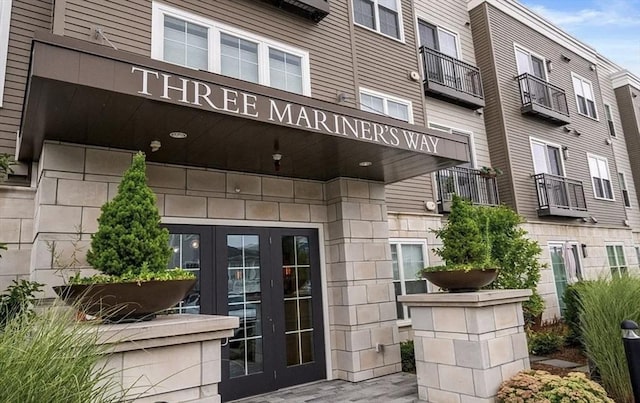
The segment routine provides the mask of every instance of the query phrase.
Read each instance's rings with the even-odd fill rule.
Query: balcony
[[[330,13],[328,0],[262,0],[273,4],[278,7],[284,10],[301,16],[316,22],[320,21]]]
[[[564,90],[547,82],[527,73],[524,73],[517,77],[519,85],[522,105],[521,109],[521,113],[540,117],[556,124],[561,125],[570,123],[568,107]]]
[[[472,109],[478,109],[485,105],[480,73],[478,68],[435,50],[422,46],[420,50],[423,66],[423,70],[425,75],[424,86],[425,94],[457,104]]]
[[[574,180],[563,177],[550,174],[537,174],[532,176],[535,182],[536,190],[538,201],[538,216],[572,217],[577,218],[587,217],[588,215],[583,185],[581,181]]]
[[[454,194],[462,198],[470,201],[474,204],[492,206],[499,204],[497,182],[495,177],[487,177],[480,175],[480,170],[460,167],[454,167],[447,169],[441,170],[436,173],[436,179],[438,190],[438,208],[440,213],[446,213],[450,212]]]

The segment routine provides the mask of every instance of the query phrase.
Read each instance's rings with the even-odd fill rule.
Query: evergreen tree
[[[137,274],[143,271],[160,272],[166,270],[172,252],[169,246],[169,230],[160,227],[160,216],[155,201],[155,196],[146,183],[145,166],[145,155],[140,151],[134,156],[131,167],[126,171],[118,189],[118,193],[113,199],[102,206],[101,215],[98,220],[98,230],[92,237],[91,248],[87,254],[87,261],[96,269],[108,275],[119,276],[126,273]]]

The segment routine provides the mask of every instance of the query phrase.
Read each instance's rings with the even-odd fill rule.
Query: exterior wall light
[[[553,62],[550,60],[546,60],[546,63],[547,71],[550,72],[553,70]]]

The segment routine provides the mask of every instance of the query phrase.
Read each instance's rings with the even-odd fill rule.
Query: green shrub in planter
[[[400,343],[401,359],[402,367],[402,371],[405,372],[415,373],[416,371],[415,353],[414,348],[414,344],[413,340],[409,340]]]
[[[552,329],[544,329],[546,330],[534,331],[527,331],[527,337],[529,352],[535,355],[545,355],[559,351],[563,346],[565,342],[565,336],[562,334]]]
[[[573,372],[564,377],[552,375],[545,371],[534,371],[530,370],[521,372],[510,379],[502,383],[496,400],[500,403],[558,403],[571,402],[594,403],[598,402],[607,403],[615,403],[607,395],[606,391],[598,384],[586,378],[584,373]]]

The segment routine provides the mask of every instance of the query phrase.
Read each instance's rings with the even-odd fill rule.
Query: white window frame
[[[607,266],[609,267],[611,275],[614,276],[616,275],[613,270],[615,269],[618,275],[620,275],[621,270],[619,269],[624,268],[624,274],[628,273],[629,265],[627,261],[626,254],[624,248],[624,244],[618,243],[605,243],[605,254],[607,261]],[[609,252],[608,254],[609,247],[613,248],[614,253],[616,262],[616,267],[611,267],[609,260]],[[624,265],[620,265],[620,260],[618,255],[616,251],[616,247],[621,247],[622,252],[622,256],[624,260]]]
[[[400,279],[399,279],[401,286],[401,295],[406,295],[406,287],[404,275],[404,271],[401,265],[402,258],[401,245],[421,245],[422,249],[424,264],[425,268],[429,266],[429,257],[427,247],[427,243],[425,239],[413,238],[389,238],[389,244],[396,244],[399,258],[398,261],[399,264],[398,269]],[[399,325],[409,325],[411,322],[409,315],[407,306],[403,305],[403,314],[404,318],[398,318]],[[427,292],[431,292],[432,288],[432,284],[425,279],[427,290]],[[393,278],[393,282],[398,281]]]
[[[392,101],[401,104],[406,105],[408,109],[408,123],[414,124],[413,115],[412,102],[408,100],[400,98],[380,92],[361,87],[360,86],[359,93],[359,99],[360,109],[363,110],[362,107],[361,97],[363,94],[383,99],[383,108],[385,109],[378,114],[386,116],[396,119],[396,118],[388,115],[388,101]],[[375,113],[374,111],[369,113]]]
[[[622,195],[622,200],[625,207],[626,208],[632,208],[631,198],[630,196],[627,179],[626,180],[626,175],[624,172],[618,171],[618,177],[621,195]],[[629,203],[627,206],[626,200],[628,199]],[[627,196],[625,199],[625,191]]]
[[[546,58],[541,55],[526,48],[514,42],[514,56],[517,74],[518,76],[524,73],[520,73],[520,67],[518,63],[517,50],[519,50],[525,53],[529,54],[529,57],[533,56],[541,60],[542,60],[544,76],[543,81],[548,82],[547,62]]]
[[[615,124],[613,118],[613,112],[612,105],[608,103],[604,103],[605,118],[607,122],[608,127],[610,136],[613,137],[617,137],[617,133],[615,128]]]
[[[533,168],[534,174],[539,174],[535,170],[534,154],[533,149],[533,144],[536,143],[544,144],[546,146],[550,146],[559,149],[559,156],[561,165],[562,173],[562,177],[566,178],[567,175],[564,162],[563,149],[562,145],[545,140],[538,138],[533,137],[529,136],[530,144],[530,148]],[[550,172],[549,175],[553,175]]]
[[[380,31],[379,8],[379,0],[370,0],[374,5],[374,14],[375,24],[377,29],[373,29],[371,28],[356,22],[355,13],[355,7],[352,0],[348,0],[351,2],[352,14],[352,19],[355,25],[369,31],[374,32],[383,36],[399,42],[405,43],[404,34],[402,12],[402,4],[401,0],[395,0],[398,12],[399,36],[398,38],[391,36]]]
[[[417,13],[416,18],[416,43],[418,47],[422,46],[420,43],[420,37],[419,26],[420,22],[430,25],[436,28],[437,32],[443,31],[448,33],[454,36],[456,41],[456,52],[457,54],[456,59],[464,62],[462,55],[462,51],[461,47],[460,36],[458,32],[440,25],[432,22],[426,17]],[[439,36],[438,39],[439,42]]]
[[[208,28],[208,70],[217,74],[221,74],[221,56],[219,48],[221,33],[229,34],[258,44],[258,70],[259,79],[257,84],[270,86],[269,54],[269,47],[301,58],[302,82],[302,95],[311,96],[309,52],[257,35],[239,29],[231,26],[210,20],[189,12],[154,1],[152,7],[152,17],[151,58],[164,61],[164,16],[170,16]]]
[[[8,55],[8,48],[10,25],[10,21],[12,5],[12,0],[2,0],[0,3],[0,107],[3,107],[4,92],[6,77],[6,71]]]
[[[574,90],[574,96],[576,104],[576,109],[578,114],[594,120],[599,121],[599,117],[595,93],[595,88],[591,81],[575,73],[571,72],[572,82],[572,86]],[[589,114],[585,114],[580,112],[578,96],[573,80],[574,78],[580,80],[583,87],[582,91],[584,94],[584,85],[585,83],[590,86],[592,99],[590,99],[585,96],[585,98],[593,102],[594,104],[594,108],[595,116],[590,116]],[[588,106],[587,111],[588,113]]]
[[[576,274],[576,278],[580,281],[586,280],[583,263],[583,259],[580,248],[580,243],[572,240],[566,241],[548,241],[547,245],[549,258],[549,265],[553,276],[554,292],[558,300],[558,308],[560,308],[560,302],[564,295],[558,295],[557,285],[555,278],[555,274],[553,270],[551,253],[552,247],[559,247],[564,250],[565,245],[574,248],[575,247],[577,252],[575,256],[577,260]],[[562,259],[566,277],[567,264],[564,253],[563,252]],[[567,282],[567,286],[570,285],[569,278],[566,278]]]
[[[611,171],[608,164],[608,158],[589,153],[587,153],[587,166],[589,170],[589,174],[591,181],[593,191],[593,195],[595,199],[609,201],[616,201],[613,185],[613,179],[611,175]],[[595,183],[594,178],[591,173],[589,162],[591,158],[604,161],[607,169],[607,172],[611,186],[611,192],[612,198],[600,197],[597,196]],[[604,178],[598,177],[602,180]]]
[[[428,121],[428,128],[443,131],[452,134],[457,134],[461,135],[468,136],[469,140],[469,146],[471,154],[470,159],[471,168],[476,169],[477,167],[477,163],[475,141],[474,136],[472,132],[468,130],[455,128],[447,125],[432,121]]]

